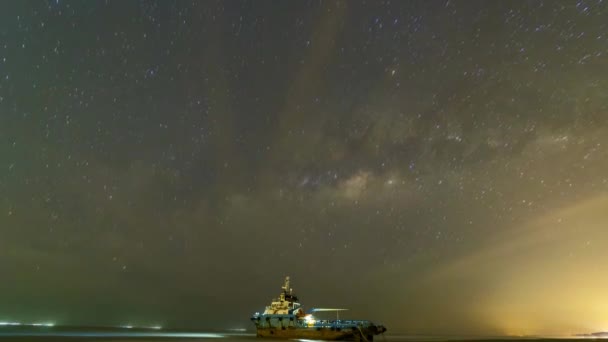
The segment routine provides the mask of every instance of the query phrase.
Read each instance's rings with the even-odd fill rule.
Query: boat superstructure
[[[349,340],[365,342],[372,342],[374,336],[385,332],[386,328],[366,320],[339,320],[339,312],[347,309],[327,309],[323,308],[313,309],[306,314],[290,286],[290,278],[286,277],[278,298],[272,300],[263,313],[255,313],[251,318],[256,327],[258,337],[310,339],[327,340]],[[336,320],[319,320],[314,317],[312,313],[322,311],[336,311]]]

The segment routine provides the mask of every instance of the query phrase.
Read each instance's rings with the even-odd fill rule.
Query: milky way
[[[236,1],[29,1],[0,4],[0,260],[0,320],[41,320],[67,324],[149,324],[178,327],[249,327],[248,315],[263,308],[288,274],[305,306],[349,306],[351,316],[381,321],[392,330],[410,333],[565,334],[608,330],[608,278],[605,273],[608,214],[608,9],[603,1]]]

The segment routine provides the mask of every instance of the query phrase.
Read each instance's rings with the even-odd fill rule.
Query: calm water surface
[[[33,342],[48,342],[63,341],[76,342],[93,341],[98,342],[102,341],[107,342],[132,342],[136,341],[141,342],[145,341],[152,342],[169,342],[182,341],[189,342],[194,341],[217,342],[243,342],[270,341],[256,338],[254,334],[250,333],[241,333],[237,334],[231,333],[176,332],[101,332],[89,331],[91,332],[65,332],[31,333],[27,332],[11,333],[6,333],[0,332],[0,341]],[[377,342],[414,342],[418,341],[422,342],[435,341],[462,341],[489,342],[510,341],[555,341],[555,338],[511,338],[505,337],[497,338],[493,338],[445,336],[426,336],[388,335],[384,336],[377,336],[374,341]],[[310,342],[307,340],[291,340],[299,342]],[[581,341],[582,339],[572,339],[572,341]],[[558,339],[562,342],[566,339]]]

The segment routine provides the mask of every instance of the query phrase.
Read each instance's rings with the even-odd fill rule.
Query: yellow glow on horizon
[[[428,273],[427,285],[452,283],[455,288],[475,287],[470,296],[476,299],[465,308],[473,321],[477,321],[500,334],[515,336],[537,335],[566,336],[604,331],[608,328],[608,276],[606,269],[608,262],[608,214],[608,196],[599,196],[552,212],[505,234],[499,234],[483,248],[452,262],[444,268]],[[451,297],[445,301],[459,300]]]

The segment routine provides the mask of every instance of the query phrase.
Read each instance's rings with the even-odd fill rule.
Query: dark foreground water
[[[265,339],[257,339],[253,333],[237,333],[187,332],[150,332],[100,331],[34,332],[21,331],[15,332],[0,332],[0,341],[33,342],[53,342],[58,341],[81,342],[87,341],[104,342],[174,342],[179,341],[190,342],[194,341],[217,342],[241,342],[270,341]],[[464,337],[448,336],[417,336],[397,335],[375,336],[375,342],[435,342],[450,341],[499,342],[528,341],[548,342],[581,341],[586,339],[565,339],[532,337],[528,338],[511,338],[507,337],[501,338]],[[292,340],[298,342],[313,342],[308,340]]]

